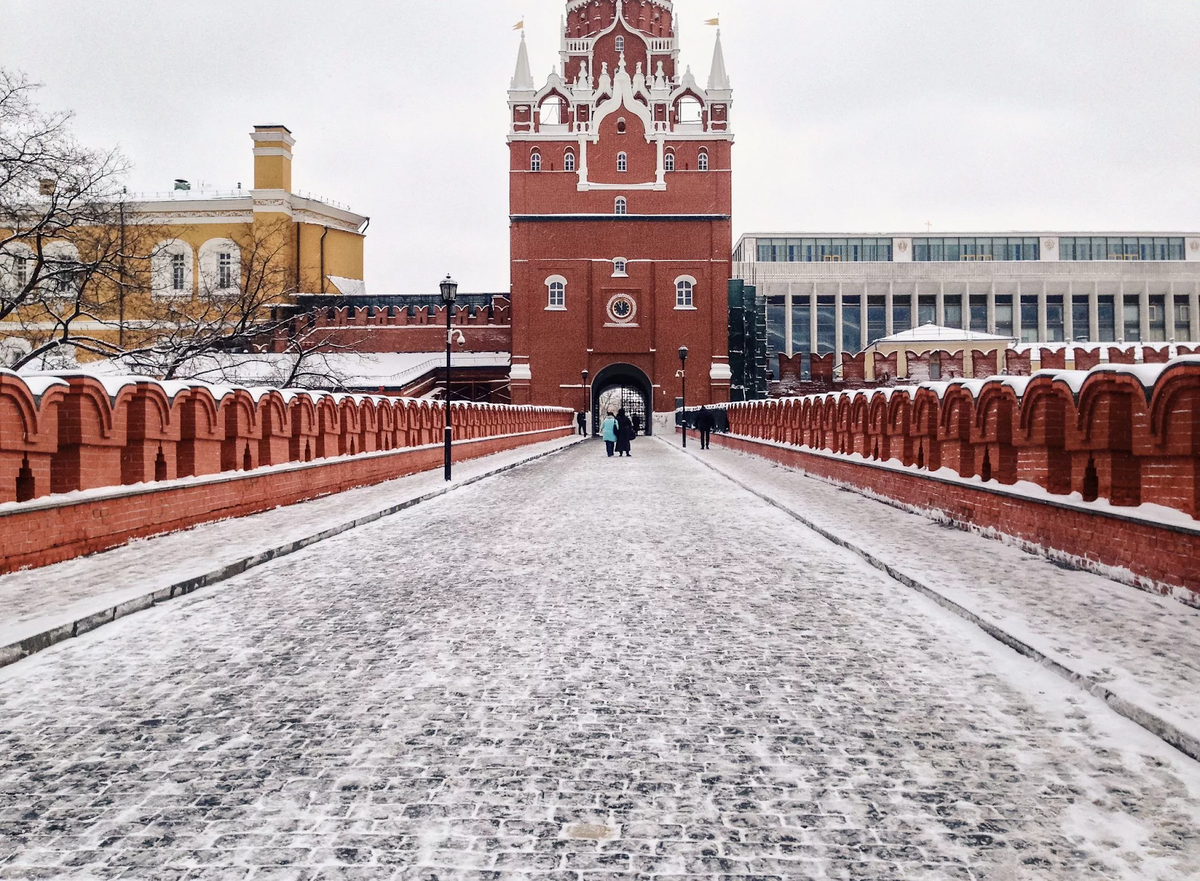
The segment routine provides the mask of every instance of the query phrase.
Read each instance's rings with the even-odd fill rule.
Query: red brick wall
[[[247,515],[440,467],[444,456],[441,445],[295,464],[271,470],[144,485],[130,489],[114,489],[110,496],[92,499],[55,501],[53,497],[16,506],[0,514],[0,572],[49,564],[118,546],[132,539],[175,531],[210,521]],[[456,462],[572,434],[572,425],[521,434],[456,442],[454,452]]]

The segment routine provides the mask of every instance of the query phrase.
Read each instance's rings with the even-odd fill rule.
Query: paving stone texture
[[[1108,708],[706,468],[655,441],[638,441],[633,460],[605,459],[598,444],[585,444],[321,543],[201,593],[114,623],[0,671],[0,878],[423,879],[779,878],[784,879],[1184,879],[1200,876],[1200,767]]]

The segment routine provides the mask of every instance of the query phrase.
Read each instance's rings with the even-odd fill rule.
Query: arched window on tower
[[[564,171],[569,172],[576,172],[576,162],[574,153],[570,149],[564,153]]]
[[[701,149],[698,159],[698,170],[702,172],[707,172],[709,169],[709,157],[707,151]]]
[[[617,197],[615,201],[615,209],[614,213],[617,215],[627,215],[627,201],[625,197]]]
[[[627,155],[624,151],[617,154],[617,171],[623,173],[627,172]]]
[[[675,154],[670,152],[664,156],[664,167],[666,172],[675,172]]]
[[[625,50],[625,43],[624,36],[617,36],[615,42],[615,48],[618,53],[623,53]]]
[[[676,281],[676,309],[694,309],[694,295],[695,279],[690,276],[681,276]]]
[[[627,131],[627,126],[626,122],[624,118],[619,118],[617,124],[617,134],[625,134]]]
[[[540,153],[541,152],[535,149],[530,153],[530,172],[540,172],[542,167],[542,162]]]
[[[554,275],[547,278],[545,282],[548,290],[548,301],[547,310],[554,311],[561,311],[566,309],[565,300],[565,295],[566,279],[558,275]]]

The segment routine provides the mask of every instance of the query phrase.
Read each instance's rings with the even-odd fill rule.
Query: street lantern
[[[453,308],[457,298],[458,283],[448,274],[440,284],[441,297],[446,309],[446,365],[445,388],[445,426],[444,449],[444,474],[446,482],[452,480],[452,441],[453,435],[451,405],[451,363],[452,341],[452,322]]]
[[[585,415],[583,427],[585,438],[587,434],[587,415],[591,408],[591,398],[588,383],[589,371],[584,368],[581,372],[582,384],[584,392],[585,406],[583,411]]]
[[[681,367],[679,373],[681,382],[682,424],[682,444],[685,449],[687,445],[687,423],[686,400],[686,362],[688,355],[688,348],[685,346],[681,346],[678,351]]]

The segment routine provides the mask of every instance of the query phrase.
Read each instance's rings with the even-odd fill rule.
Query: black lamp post
[[[585,403],[584,412],[585,416],[584,429],[584,436],[587,437],[587,419],[591,409],[591,399],[589,391],[588,382],[589,371],[585,369],[581,371],[582,384],[584,389]]]
[[[452,317],[457,295],[458,283],[448,274],[440,284],[441,297],[446,309],[446,327],[447,331],[446,342],[445,413],[446,419],[444,445],[444,473],[446,482],[452,480],[452,439],[453,433],[451,407],[451,362],[452,340]]]
[[[685,449],[687,445],[687,425],[686,402],[686,362],[688,355],[688,350],[686,346],[681,346],[678,351],[681,367],[679,373],[681,380],[682,423],[682,445]]]

